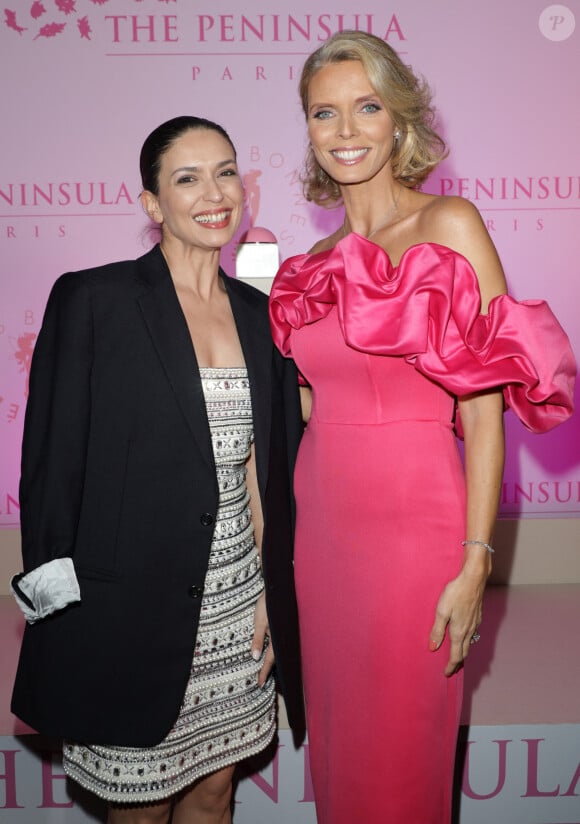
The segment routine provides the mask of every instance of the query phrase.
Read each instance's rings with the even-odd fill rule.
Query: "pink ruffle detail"
[[[545,432],[567,419],[573,411],[573,392],[576,366],[569,340],[546,302],[533,300],[518,302],[505,294],[491,300],[487,315],[480,315],[480,295],[475,271],[464,257],[443,245],[424,243],[409,248],[395,268],[383,248],[352,232],[329,251],[290,258],[281,266],[269,296],[273,341],[284,355],[291,356],[290,331],[322,319],[336,305],[340,327],[348,346],[370,354],[402,356],[419,371],[458,397],[502,385],[505,400],[531,432]]]

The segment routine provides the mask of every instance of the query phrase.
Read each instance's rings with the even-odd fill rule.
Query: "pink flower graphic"
[[[18,34],[22,34],[27,29],[18,25],[16,18],[16,13],[12,10],[4,9],[5,19],[5,23],[7,27],[12,29],[18,33]]]
[[[28,394],[28,385],[32,356],[35,342],[37,337],[36,333],[27,332],[17,338],[17,347],[14,356],[19,366],[19,372],[26,372],[26,397]]]
[[[250,222],[252,226],[256,225],[260,205],[261,189],[257,179],[262,175],[262,171],[258,169],[250,169],[243,177],[243,182],[245,194],[245,199],[246,205],[250,213]]]
[[[76,9],[75,0],[55,0],[55,4],[58,10],[62,12],[67,15],[77,10]]]
[[[66,25],[65,23],[51,23],[43,26],[35,37],[34,40],[38,39],[40,37],[50,38],[62,33]]]
[[[81,16],[82,12],[79,6],[84,5],[84,10],[94,10],[109,3],[112,0],[52,0],[55,13],[66,16],[76,15],[76,27],[82,40],[91,40],[92,30],[88,15]],[[6,27],[20,35],[29,31],[33,41],[40,38],[49,39],[59,36],[65,29],[66,23],[55,21],[45,24],[35,32],[21,25],[17,17],[17,12],[12,9],[4,8],[4,22]],[[46,0],[33,0],[29,10],[29,15],[32,20],[37,20],[47,13]],[[178,0],[157,0],[157,2],[165,4],[176,3]],[[133,0],[134,3],[140,3],[144,0]]]
[[[87,16],[78,19],[77,22],[78,29],[80,33],[81,38],[90,40],[91,30]]]
[[[46,9],[42,3],[38,0],[36,0],[32,5],[30,10],[30,14],[33,19],[37,19],[45,13]]]

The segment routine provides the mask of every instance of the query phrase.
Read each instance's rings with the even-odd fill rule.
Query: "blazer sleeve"
[[[91,370],[93,355],[93,324],[87,278],[80,273],[70,273],[59,278],[51,291],[32,359],[28,402],[25,417],[22,452],[20,494],[23,572],[12,579],[12,590],[28,621],[33,622],[81,598],[72,561],[82,498],[90,420]]]

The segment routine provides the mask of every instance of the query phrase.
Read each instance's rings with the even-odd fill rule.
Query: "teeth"
[[[197,222],[205,224],[212,223],[220,223],[224,221],[229,215],[229,211],[223,211],[225,212],[210,214],[202,214],[195,217],[194,220]]]
[[[338,158],[347,161],[354,160],[366,154],[367,149],[359,149],[357,150],[337,150],[332,152],[333,155]]]

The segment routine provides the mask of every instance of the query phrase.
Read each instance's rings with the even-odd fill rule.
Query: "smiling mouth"
[[[214,227],[223,225],[228,223],[231,215],[231,209],[213,213],[206,213],[200,214],[194,217],[195,222],[205,226],[209,226]]]
[[[335,159],[345,163],[352,163],[357,161],[366,155],[370,151],[366,148],[361,148],[359,149],[350,149],[332,150],[331,153]]]

